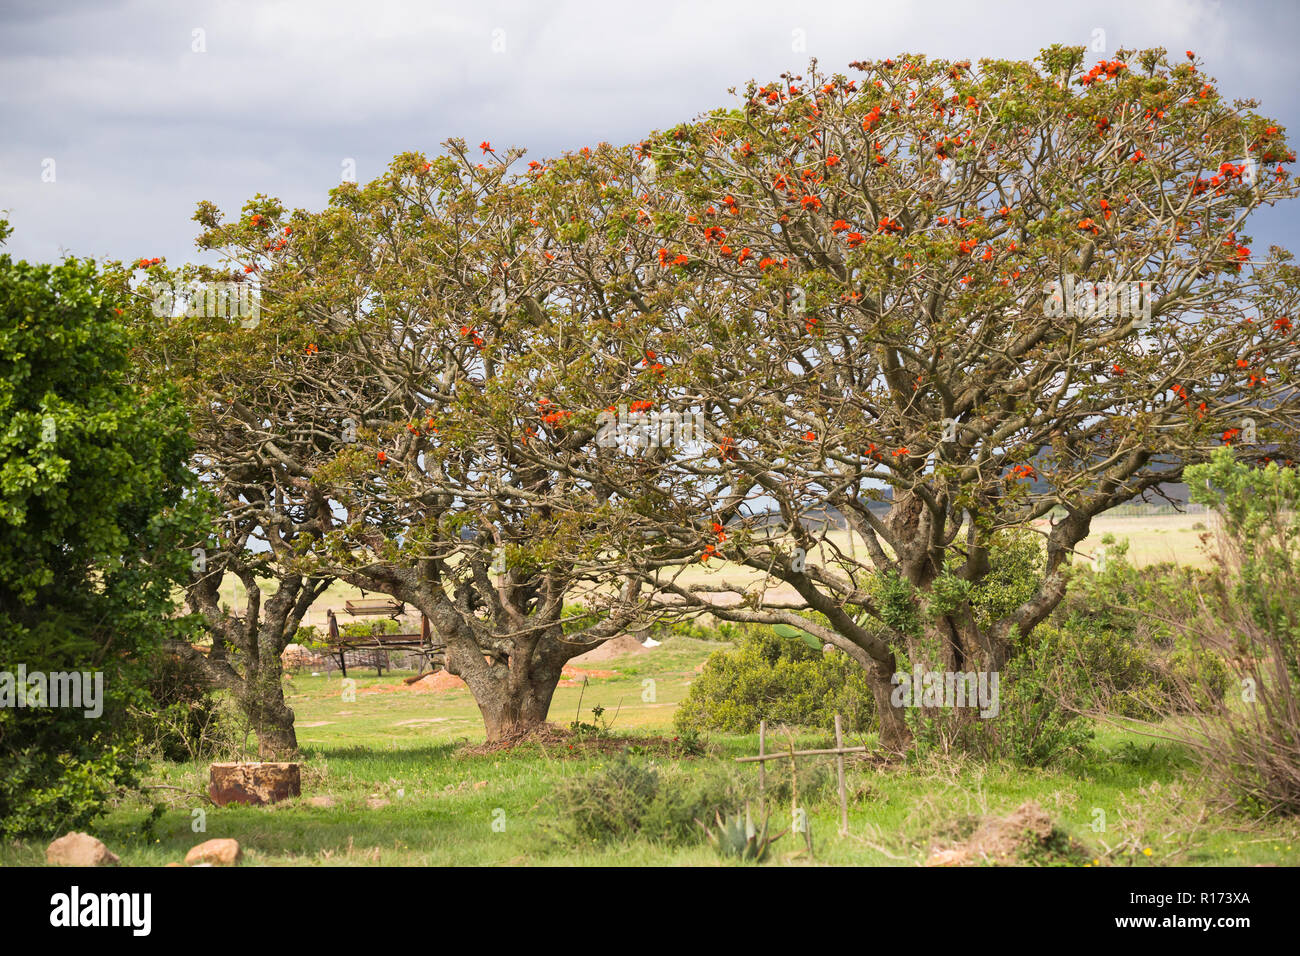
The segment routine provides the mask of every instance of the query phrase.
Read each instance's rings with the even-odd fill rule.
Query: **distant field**
[[[1212,527],[1215,519],[1212,514],[1173,514],[1167,515],[1101,517],[1093,521],[1090,535],[1077,549],[1080,555],[1092,558],[1105,534],[1110,534],[1130,542],[1129,561],[1138,566],[1169,562],[1202,568],[1208,564],[1200,538]],[[690,566],[678,579],[679,583],[718,582],[724,581],[748,587],[761,586],[762,575],[714,560],[705,565]],[[353,620],[341,613],[346,601],[363,597],[360,589],[336,581],[312,607],[306,623],[325,629],[327,609],[334,608],[340,615],[340,623]],[[823,558],[830,558],[835,548],[863,559],[865,552],[861,539],[840,529],[826,534],[830,544],[823,552]],[[222,586],[222,598],[230,607],[242,608],[244,588],[232,577]],[[774,586],[773,593],[781,593]]]

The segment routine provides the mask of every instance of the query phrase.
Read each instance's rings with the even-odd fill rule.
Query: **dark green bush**
[[[145,685],[146,696],[131,709],[134,729],[147,749],[167,760],[186,761],[215,756],[230,744],[228,729],[224,726],[223,709],[200,665],[176,654],[161,651],[156,656]]]
[[[152,652],[168,638],[185,639],[189,622],[175,615],[174,591],[189,580],[190,549],[203,535],[201,505],[191,489],[185,416],[174,389],[144,390],[135,383],[130,362],[131,336],[114,307],[120,303],[93,262],[69,259],[57,265],[30,264],[0,255],[0,673],[101,672],[102,714],[88,719],[81,708],[0,707],[0,837],[19,837],[85,827],[135,775],[136,740],[127,713],[143,697]],[[0,242],[10,231],[0,220]]]

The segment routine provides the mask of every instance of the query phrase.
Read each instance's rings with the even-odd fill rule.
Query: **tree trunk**
[[[892,699],[894,687],[892,680],[895,668],[884,664],[874,662],[866,670],[868,684],[873,694],[880,725],[879,742],[881,747],[890,752],[901,753],[907,750],[911,742],[911,735],[905,720],[903,708],[894,706]]]
[[[291,715],[286,725],[272,725],[268,724],[256,729],[259,745],[259,758],[266,760],[284,760],[296,755],[299,748]]]
[[[511,657],[508,666],[498,663],[480,667],[459,667],[454,654],[449,656],[448,671],[458,673],[466,682],[483,717],[488,743],[519,736],[544,726],[556,687],[562,675],[562,666],[527,666],[521,655]]]
[[[475,695],[476,702],[484,719],[487,741],[494,742],[523,735],[545,726],[551,700],[557,681],[550,682],[549,686],[530,686],[511,693],[502,689],[497,693]]]
[[[285,704],[278,657],[273,668],[260,668],[253,674],[247,675],[248,689],[247,711],[259,744],[259,757],[266,759],[286,759],[295,755],[298,747],[294,725],[295,717],[294,711]]]

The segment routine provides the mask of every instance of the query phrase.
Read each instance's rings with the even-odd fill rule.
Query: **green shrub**
[[[573,777],[556,791],[554,802],[559,833],[566,839],[595,844],[607,844],[638,838],[677,845],[702,839],[703,835],[695,820],[712,821],[716,813],[727,813],[753,794],[752,786],[734,768],[715,765],[692,768],[690,774],[676,769],[667,770],[620,755],[596,772]]]
[[[1083,752],[1094,735],[1090,723],[1081,718],[1075,706],[1085,674],[1067,664],[1075,636],[1049,625],[1042,625],[1033,632],[1032,640],[1007,665],[1003,682],[998,719],[994,721],[993,750],[997,755],[1023,766],[1048,766],[1068,754]]]
[[[1075,662],[1074,637],[1051,624],[1041,624],[1027,642],[1019,642],[1017,653],[998,676],[997,713],[981,718],[978,708],[910,708],[906,715],[914,737],[913,755],[921,759],[932,753],[964,752],[984,759],[1004,759],[1023,766],[1045,767],[1070,754],[1084,751],[1092,737],[1091,727],[1076,710],[1083,674]]]
[[[103,713],[88,719],[80,708],[0,706],[0,837],[11,838],[85,827],[135,775],[136,740],[127,711],[144,698],[151,652],[167,639],[188,639],[191,622],[175,614],[174,592],[190,580],[190,550],[204,535],[202,507],[187,466],[190,446],[185,415],[174,388],[147,390],[137,386],[130,360],[131,334],[118,316],[124,299],[105,286],[105,276],[92,262],[69,259],[57,265],[28,264],[0,254],[0,673],[101,673]],[[9,234],[7,224],[0,220],[0,242]]]
[[[711,654],[674,716],[677,731],[721,731],[743,733],[756,731],[760,721],[831,730],[836,712],[840,713],[846,730],[858,732],[870,729],[875,721],[874,702],[861,666],[840,652],[824,654],[796,638],[782,638],[768,628],[747,628],[737,648]]]
[[[1079,706],[1134,719],[1151,720],[1167,714],[1202,708],[1221,700],[1232,676],[1221,656],[1205,648],[1193,648],[1185,637],[1179,637],[1179,623],[1197,616],[1197,596],[1209,581],[1205,572],[1166,563],[1138,569],[1127,562],[1128,544],[1106,536],[1103,541],[1109,551],[1104,570],[1077,569],[1070,592],[1052,617],[1070,639],[1062,646],[1079,677],[1076,683]]]
[[[147,750],[167,760],[186,761],[213,757],[230,749],[234,742],[222,705],[200,665],[177,654],[162,652],[157,654],[145,684],[146,697],[130,709],[134,730]]]
[[[1195,593],[1198,614],[1185,615],[1163,608],[1162,618],[1173,622],[1189,646],[1205,653],[1179,652],[1170,657],[1168,675],[1192,717],[1175,724],[1173,735],[1186,744],[1200,762],[1212,791],[1223,803],[1262,817],[1300,815],[1300,546],[1300,469],[1237,460],[1232,448],[1217,449],[1209,463],[1188,468],[1186,478],[1193,501],[1211,505],[1220,517],[1216,559],[1206,586]],[[1215,652],[1228,655],[1241,676],[1241,694],[1226,694],[1232,680]]]

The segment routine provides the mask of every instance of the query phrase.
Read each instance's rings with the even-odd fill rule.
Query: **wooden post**
[[[347,675],[346,666],[346,662],[342,645],[338,643],[340,639],[336,618],[333,609],[328,609],[327,613],[328,617],[328,629],[331,641],[338,645],[338,653],[342,678],[346,679]]]
[[[836,756],[839,798],[840,804],[840,836],[847,835],[848,830],[847,821],[847,807],[845,777],[844,755],[841,751]],[[842,724],[840,715],[836,712],[834,720],[836,743],[836,749],[842,751],[843,745]]]
[[[761,808],[761,812],[766,813],[765,780],[765,765],[766,761],[759,759],[759,779],[758,783],[760,794]],[[759,758],[765,757],[765,742],[766,726],[765,721],[760,721],[759,746]]]

